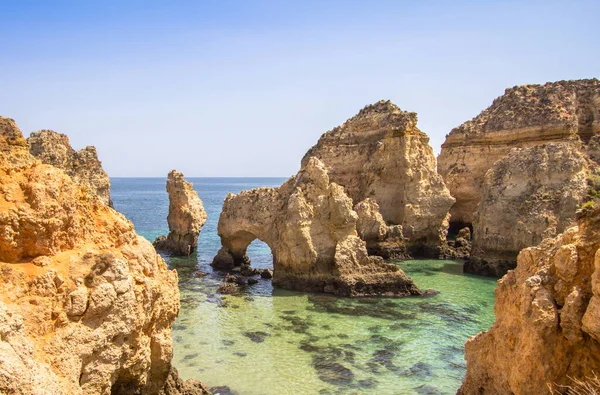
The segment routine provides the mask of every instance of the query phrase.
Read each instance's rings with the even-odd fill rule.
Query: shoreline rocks
[[[379,206],[382,218],[388,226],[400,226],[408,253],[414,256],[437,258],[445,241],[448,226],[447,215],[455,200],[445,186],[442,178],[436,171],[436,160],[427,135],[418,129],[416,113],[403,111],[391,102],[382,100],[366,107],[343,124],[323,134],[316,145],[309,149],[302,160],[302,167],[306,166],[311,157],[316,157],[324,163],[331,181],[344,187],[344,191],[356,204],[368,198],[374,200]]]
[[[236,195],[230,193],[225,200],[219,221],[218,232],[223,246],[213,261],[213,267],[230,270],[234,267],[250,264],[245,248],[257,237],[271,247],[274,263],[273,284],[282,288],[312,292],[322,292],[345,296],[374,295],[393,295],[398,296],[421,295],[419,290],[408,276],[395,265],[387,264],[379,257],[369,257],[364,242],[357,236],[356,225],[359,216],[352,209],[352,201],[344,192],[342,187],[330,181],[324,164],[316,158],[311,158],[299,172],[278,188],[260,188],[244,191]]]
[[[166,187],[169,197],[169,211],[167,219],[170,231],[168,236],[160,236],[153,243],[156,249],[168,252],[173,255],[180,256],[188,256],[196,250],[199,234],[207,219],[207,215],[204,209],[203,204],[192,184],[184,179],[184,175],[176,170],[172,170],[168,176]]]
[[[498,283],[495,306],[496,321],[490,329],[470,338],[465,345],[467,366],[466,377],[457,394],[488,393],[492,394],[519,393],[560,392],[575,379],[584,381],[600,371],[600,236],[600,208],[596,207],[581,214],[577,224],[553,239],[545,239],[537,246],[524,249],[519,253],[516,269],[508,272]]]
[[[173,375],[171,368],[172,349],[171,326],[179,311],[179,295],[177,273],[170,270],[148,241],[137,235],[128,220],[78,184],[63,170],[35,159],[29,152],[27,142],[12,119],[0,117],[0,249],[0,321],[2,364],[0,371],[0,393],[102,394],[119,392],[153,394],[163,391],[168,377]]]

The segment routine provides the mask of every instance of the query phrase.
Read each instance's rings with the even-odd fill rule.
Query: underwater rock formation
[[[445,241],[448,226],[447,214],[454,201],[440,176],[436,171],[436,161],[427,135],[418,129],[416,113],[403,111],[389,101],[380,101],[362,109],[359,113],[341,125],[323,134],[316,145],[307,152],[302,161],[304,167],[311,157],[317,157],[326,165],[331,181],[343,186],[345,191],[355,204],[369,198],[375,200],[386,223],[392,225],[400,225],[410,254],[425,256],[438,256],[440,247]]]
[[[570,227],[561,235],[553,239],[546,239],[537,246],[524,249],[520,252],[516,269],[507,273],[498,283],[495,306],[496,321],[488,331],[482,332],[467,341],[466,348],[467,373],[459,394],[513,394],[554,393],[563,393],[567,389],[559,386],[572,384],[572,379],[585,380],[600,371],[600,207],[583,213],[576,226]]]
[[[174,374],[171,370],[172,347],[171,326],[179,311],[179,295],[176,271],[170,271],[149,242],[135,233],[132,225],[125,217],[103,203],[97,195],[88,193],[61,169],[41,162],[29,153],[27,143],[12,119],[0,118],[0,393],[23,394],[106,394],[132,393],[155,394],[163,390],[168,376]]]
[[[196,250],[199,234],[207,219],[207,215],[204,209],[203,204],[192,184],[184,179],[184,175],[176,170],[172,170],[168,176],[166,187],[169,197],[169,204],[168,223],[170,232],[167,237],[161,236],[155,240],[154,245],[158,250],[163,250],[169,252],[173,255],[188,256]]]
[[[352,200],[344,192],[342,187],[330,181],[324,164],[316,158],[311,158],[301,170],[278,188],[260,188],[244,191],[236,195],[230,193],[225,200],[218,224],[218,232],[223,246],[213,261],[213,267],[227,269],[249,263],[246,248],[256,237],[271,247],[274,263],[273,284],[282,288],[314,292],[323,292],[346,296],[367,295],[390,295],[405,296],[421,294],[410,278],[396,266],[384,263],[381,257],[369,257],[364,243],[357,235],[356,229],[358,217],[352,208]]]
[[[408,259],[408,254],[406,248],[406,240],[403,238],[401,225],[394,225],[388,226],[385,222],[379,210],[379,205],[372,199],[368,198],[355,205],[354,210],[358,214],[357,227],[358,236],[366,242],[367,252],[371,255],[381,256],[385,259]]]
[[[452,130],[443,144],[438,160],[438,170],[456,201],[451,210],[451,222],[459,225],[473,223],[477,206],[482,197],[485,175],[493,164],[508,154],[512,148],[519,147],[523,148],[547,143],[574,140],[580,140],[587,144],[591,137],[600,131],[600,79],[588,79],[586,80],[561,81],[537,85],[524,85],[506,89],[505,94],[495,99],[490,107],[481,112],[478,116]]]
[[[541,145],[528,148],[514,148],[507,156],[495,163],[487,173],[483,185],[483,195],[474,219],[473,246],[470,258],[463,269],[467,272],[501,277],[510,269],[515,268],[517,255],[521,249],[539,244],[543,239],[556,236],[574,223],[576,211],[587,196],[588,186],[588,159],[578,151],[579,144],[575,142]]]
[[[63,170],[79,185],[85,187],[91,192],[96,194],[104,204],[112,206],[110,199],[110,181],[108,175],[103,169],[94,146],[88,146],[76,152],[71,146],[69,139],[66,135],[49,130],[42,130],[31,134],[27,141],[30,153],[36,158],[45,163],[59,168]]]

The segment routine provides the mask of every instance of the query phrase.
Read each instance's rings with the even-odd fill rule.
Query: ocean
[[[221,393],[254,394],[455,394],[465,375],[464,344],[469,337],[489,328],[495,319],[493,310],[496,279],[463,274],[461,262],[442,260],[418,260],[395,262],[423,289],[431,288],[441,292],[431,298],[342,298],[325,295],[300,293],[273,288],[270,280],[260,279],[258,284],[247,287],[241,295],[221,295],[216,292],[224,277],[223,273],[212,271],[210,263],[220,247],[217,226],[222,203],[228,193],[264,186],[280,186],[285,178],[188,178],[203,201],[208,217],[199,238],[198,253],[186,258],[165,257],[170,267],[178,271],[181,296],[181,312],[173,327],[174,364],[182,377],[198,379]],[[165,188],[166,178],[112,178],[111,196],[115,208],[132,221],[138,233],[150,240],[167,233],[168,197]],[[253,267],[272,268],[272,257],[268,246],[256,239],[247,250]],[[196,276],[198,270],[209,274],[204,277]]]

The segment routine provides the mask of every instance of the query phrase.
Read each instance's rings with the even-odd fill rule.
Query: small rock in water
[[[223,345],[228,346],[230,346],[234,344],[235,342],[236,341],[225,339],[224,339],[221,341]]]
[[[215,386],[217,387],[213,387],[209,388],[209,391],[214,395],[237,395],[239,394],[235,391],[231,390],[231,388],[227,386]]]
[[[238,289],[234,284],[230,283],[226,283],[220,285],[217,291],[218,292],[222,294],[234,294],[238,293]]]
[[[253,278],[248,278],[247,282],[248,282],[249,285],[257,284],[258,282],[259,281]]]
[[[421,395],[440,395],[443,393],[435,387],[428,384],[426,384],[415,388],[416,392]]]
[[[208,275],[208,273],[203,272],[199,270],[195,271],[191,274],[191,277],[195,277],[197,278],[204,277]]]
[[[272,279],[273,277],[273,271],[270,269],[263,269],[260,275],[264,279]]]
[[[247,337],[252,341],[258,343],[264,342],[265,338],[269,336],[270,336],[270,334],[265,332],[260,331],[256,331],[254,332],[245,332],[243,335]]]
[[[247,355],[247,353],[239,352],[235,352],[234,355],[241,357],[246,357]]]

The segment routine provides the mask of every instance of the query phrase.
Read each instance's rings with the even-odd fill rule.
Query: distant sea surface
[[[460,262],[440,260],[416,260],[396,263],[409,274],[422,289],[432,288],[441,292],[432,298],[341,298],[273,289],[270,280],[259,279],[259,284],[248,286],[241,296],[221,295],[215,292],[225,275],[211,270],[210,263],[220,247],[217,225],[223,201],[228,193],[264,186],[280,186],[285,178],[189,178],[204,204],[208,219],[200,234],[198,253],[188,258],[165,258],[170,266],[178,271],[181,296],[181,312],[173,327],[174,349],[174,364],[183,378],[195,378],[212,387],[222,387],[219,393],[256,394],[455,394],[465,375],[464,342],[471,336],[490,327],[494,320],[493,305],[496,280],[464,274]],[[111,195],[115,208],[132,221],[138,233],[150,240],[167,233],[168,196],[165,189],[166,178],[112,178]],[[272,268],[272,257],[268,246],[256,239],[247,250],[254,267]],[[198,270],[209,274],[205,277],[196,277],[192,274]]]

